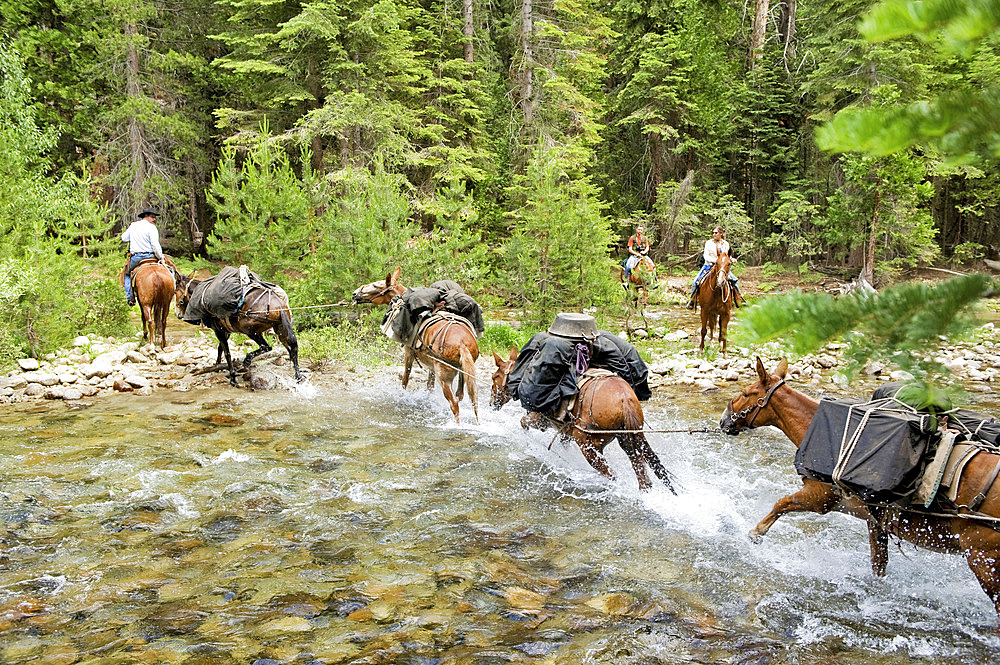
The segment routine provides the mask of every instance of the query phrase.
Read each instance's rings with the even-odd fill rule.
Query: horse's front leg
[[[607,442],[599,437],[592,437],[586,433],[574,427],[573,432],[573,437],[576,441],[588,463],[597,471],[609,479],[613,479],[614,475],[607,462],[607,460],[603,453],[603,449]]]
[[[225,356],[229,373],[230,383],[233,386],[237,386],[236,373],[234,368],[228,343],[229,334],[220,329],[214,329],[216,335],[219,340],[219,353],[216,364],[220,363],[223,353]]]
[[[404,350],[404,370],[402,378],[402,385],[405,391],[407,387],[414,360],[414,353],[411,347],[405,345]]]
[[[830,485],[808,479],[803,479],[804,487],[797,492],[779,499],[768,514],[749,534],[752,541],[758,543],[781,515],[790,512],[814,512],[820,514],[825,514],[836,507],[841,499],[839,493]]]
[[[719,342],[722,350],[722,354],[725,358],[727,350],[727,331],[729,318],[728,314],[724,314],[720,317],[719,324]]]

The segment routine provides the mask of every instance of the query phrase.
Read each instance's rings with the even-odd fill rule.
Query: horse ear
[[[762,384],[766,384],[769,378],[769,376],[759,356],[756,356],[756,370],[759,379]]]
[[[494,350],[493,355],[494,359],[497,366],[500,367],[503,365],[503,359]]]
[[[510,352],[509,359],[511,362],[516,361],[516,360],[518,356],[518,350],[516,346],[512,346]]]
[[[195,276],[197,271],[196,270],[192,270],[191,274],[188,277],[189,280],[194,279]]]
[[[394,286],[397,284],[399,277],[401,273],[401,267],[397,267],[387,278],[386,282],[387,286]]]
[[[782,359],[776,367],[773,373],[779,377],[777,378],[784,379],[787,373],[788,368],[788,364],[787,359]]]

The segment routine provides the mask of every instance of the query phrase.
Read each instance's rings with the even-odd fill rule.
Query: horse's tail
[[[677,494],[673,483],[673,479],[649,444],[642,430],[644,421],[641,407],[637,400],[623,400],[623,430],[630,430],[630,433],[621,435],[629,440],[628,446],[638,452],[655,474],[673,494]]]
[[[463,344],[460,349],[461,372],[459,376],[460,381],[464,381],[468,389],[469,398],[472,403],[475,417],[478,424],[478,399],[475,363],[471,351],[468,346]]]

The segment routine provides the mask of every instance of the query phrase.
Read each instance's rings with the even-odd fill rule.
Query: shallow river
[[[991,663],[1000,659],[996,616],[962,559],[893,545],[886,579],[871,576],[864,523],[842,515],[783,517],[759,546],[745,536],[777,498],[798,488],[790,443],[776,430],[726,437],[719,434],[652,434],[649,440],[682,486],[676,498],[659,485],[642,495],[618,445],[608,447],[617,479],[609,482],[590,470],[577,450],[541,432],[522,432],[516,403],[496,413],[484,406],[481,423],[454,424],[440,392],[405,391],[389,378],[347,391],[320,380],[302,389],[252,393],[230,388],[101,399],[86,407],[19,405],[0,410],[0,663],[400,663],[420,665],[439,663],[857,663]],[[655,429],[701,428],[717,423],[728,393],[674,400],[661,397],[646,405],[647,421]]]

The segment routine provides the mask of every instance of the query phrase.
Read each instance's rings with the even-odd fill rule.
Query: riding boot
[[[734,296],[733,301],[735,306],[738,308],[741,307],[741,300],[743,305],[747,304],[746,303],[745,299],[737,286],[733,285]]]
[[[691,296],[686,306],[687,309],[694,310],[696,307],[696,298],[698,290],[697,285],[692,292]]]

